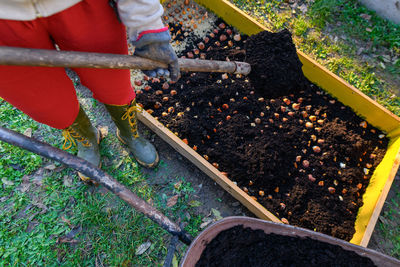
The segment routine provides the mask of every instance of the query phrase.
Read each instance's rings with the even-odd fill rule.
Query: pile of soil
[[[292,40],[291,33],[286,29],[276,33],[264,31],[250,37],[247,41],[245,46],[246,54],[246,60],[251,66],[252,70],[249,75],[251,83],[254,87],[263,97],[270,98],[288,95],[303,90],[306,85],[306,80],[301,70],[302,64],[297,55],[296,48]]]
[[[339,246],[326,243],[308,238],[292,237],[273,234],[266,234],[261,230],[254,230],[240,226],[236,226],[227,230],[220,232],[206,247],[195,267],[208,266],[227,266],[231,267],[236,266],[347,266],[375,266],[371,259],[363,257],[352,251],[345,250]]]
[[[183,73],[181,79],[176,83],[172,84],[156,79],[149,80],[143,90],[137,90],[138,102],[150,113],[240,187],[284,222],[334,236],[349,241],[355,232],[354,225],[359,207],[363,205],[362,198],[372,173],[383,157],[388,141],[380,131],[369,125],[349,108],[340,103],[310,82],[299,79],[302,90],[293,92],[281,97],[266,98],[255,88],[248,78],[240,75],[209,73]],[[210,59],[243,61],[246,57],[246,52],[243,48],[248,40],[246,36],[240,36],[221,21],[217,21],[215,29],[201,39],[190,42],[199,46],[188,46],[181,56]],[[263,44],[258,50],[269,49],[265,40],[270,34],[261,34],[253,37],[264,39],[260,41],[252,40],[251,50],[256,49],[253,44]],[[287,47],[287,38],[277,38],[285,43],[271,42],[272,46]],[[175,31],[181,31],[178,24],[169,26]],[[261,75],[264,71],[260,69],[256,74]]]

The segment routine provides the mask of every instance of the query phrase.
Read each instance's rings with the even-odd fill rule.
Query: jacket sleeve
[[[167,29],[161,21],[161,17],[164,11],[162,6],[158,0],[118,0],[117,2],[119,15],[122,22],[128,29],[128,36],[130,41],[136,41],[143,33],[150,32],[155,32],[164,31]]]

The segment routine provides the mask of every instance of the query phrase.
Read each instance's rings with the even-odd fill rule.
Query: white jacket
[[[161,20],[161,17],[163,13],[163,8],[158,0],[117,0],[118,4],[118,10],[121,21],[128,27],[128,33],[131,40],[135,41],[139,33],[143,31],[159,29],[163,28],[164,26]],[[47,17],[64,10],[80,2],[82,0],[0,0],[0,19],[17,20],[24,21],[33,20],[40,17]]]

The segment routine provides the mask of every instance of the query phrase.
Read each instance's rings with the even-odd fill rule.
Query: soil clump
[[[305,86],[306,79],[303,74],[302,69],[302,64],[297,55],[296,48],[292,40],[291,33],[286,29],[276,33],[267,31],[263,31],[248,38],[245,46],[246,56],[246,60],[251,66],[251,71],[249,77],[252,85],[264,98],[271,98],[283,96],[303,90]]]

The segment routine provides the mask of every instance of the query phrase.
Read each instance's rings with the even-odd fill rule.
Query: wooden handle
[[[168,68],[167,64],[135,56],[125,55],[87,52],[64,51],[10,47],[4,46],[0,48],[0,65],[29,66],[56,67],[85,68],[100,68],[123,69],[133,69],[150,70],[158,68]],[[203,60],[195,59],[179,59],[179,64],[181,71],[208,72],[216,72],[231,73],[247,75],[250,71],[250,65],[244,62]]]

